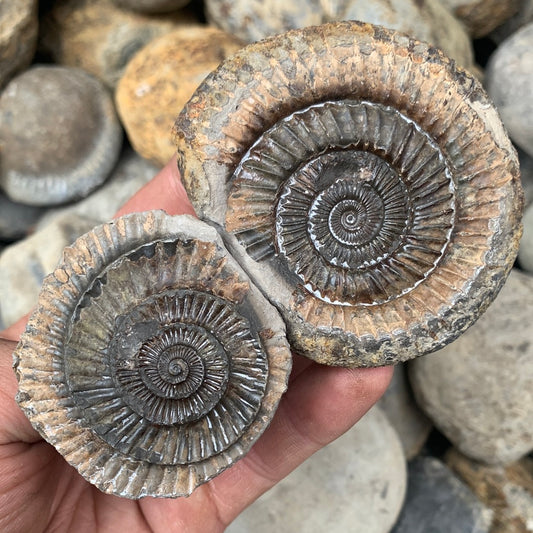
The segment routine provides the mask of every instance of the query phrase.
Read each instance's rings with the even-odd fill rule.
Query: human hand
[[[0,532],[77,531],[126,531],[137,532],[152,531],[206,533],[222,531],[241,511],[315,452],[348,430],[381,396],[392,377],[392,367],[365,369],[348,369],[323,366],[295,355],[289,386],[269,427],[243,459],[211,481],[197,488],[189,498],[168,499],[146,498],[136,501],[128,500],[103,493],[83,479],[57,452],[36,433],[15,402],[17,383],[12,367],[12,353],[26,323],[26,318],[0,334],[0,482]],[[117,216],[136,211],[162,209],[171,215],[195,213],[180,182],[175,158],[118,212]]]

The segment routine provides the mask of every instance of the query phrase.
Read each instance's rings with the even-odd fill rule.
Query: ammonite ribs
[[[298,351],[322,363],[349,366],[372,366],[397,362],[433,351],[450,342],[476,320],[501,288],[515,257],[521,230],[522,197],[516,155],[497,114],[478,82],[436,49],[393,32],[362,23],[346,22],[293,31],[249,46],[225,62],[202,84],[175,122],[175,134],[183,180],[198,214],[221,229],[228,246],[260,289],[279,309],[287,324],[290,343]]]
[[[186,495],[243,456],[268,425],[286,385],[291,360],[283,322],[222,246],[221,240],[213,229],[190,217],[170,217],[161,212],[130,215],[94,229],[65,251],[64,259],[55,272],[45,280],[37,311],[33,314],[14,359],[19,383],[18,401],[34,426],[84,477],[104,491],[127,497]]]

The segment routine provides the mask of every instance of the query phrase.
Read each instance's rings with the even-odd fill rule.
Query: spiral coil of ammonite
[[[18,401],[38,431],[88,480],[104,491],[127,497],[186,495],[243,456],[269,423],[285,386],[290,368],[290,355],[281,318],[228,255],[214,229],[190,217],[170,217],[159,211],[146,215],[130,215],[94,229],[65,251],[64,260],[45,282],[37,308],[15,356],[19,387]]]
[[[224,228],[228,245],[258,286],[279,309],[287,324],[290,341],[296,350],[322,363],[350,366],[371,366],[401,361],[436,350],[454,339],[477,318],[499,291],[515,257],[521,230],[520,219],[522,199],[516,155],[495,111],[478,82],[434,48],[385,29],[357,22],[343,22],[294,31],[248,46],[220,66],[199,88],[175,122],[180,171],[197,213]]]

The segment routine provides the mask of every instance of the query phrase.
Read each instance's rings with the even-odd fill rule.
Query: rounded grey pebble
[[[39,293],[44,277],[54,270],[65,247],[71,244],[81,235],[93,228],[98,222],[93,219],[72,214],[66,214],[30,236],[5,248],[0,255],[0,317],[4,327],[9,327],[25,314],[31,311],[37,303]]]
[[[401,363],[395,366],[393,377],[389,386],[377,405],[383,410],[390,422],[397,432],[403,446],[406,457],[409,461],[420,452],[430,433],[433,426],[429,419],[416,404],[406,373],[406,365],[409,363]]]
[[[391,533],[488,533],[492,518],[492,512],[482,504],[467,486],[461,481],[440,461],[431,457],[418,457],[409,464],[408,473],[408,487],[405,503],[399,519]]]
[[[45,227],[45,226],[67,214],[90,218],[102,223],[110,221],[122,205],[157,174],[160,168],[139,156],[129,147],[122,152],[119,161],[104,185],[87,197],[77,202],[60,207],[48,209],[37,224],[37,231]]]
[[[394,523],[400,511],[406,488],[406,466],[400,441],[384,414],[375,406],[350,430],[338,439],[315,454],[249,507],[226,529],[226,533],[293,533],[297,532],[314,533],[344,533],[348,531],[371,533],[387,533]]]
[[[117,118],[111,97],[101,83],[90,75],[79,69],[55,66],[35,66],[12,80],[0,96],[0,149],[2,156],[0,163],[0,184],[8,196],[14,201],[30,205],[54,205],[85,197],[105,180],[113,168],[119,156],[122,142],[122,130]]]
[[[533,205],[530,205],[525,211],[523,219],[523,224],[524,228],[519,250],[518,259],[520,267],[530,274],[533,274]]]
[[[405,33],[414,38],[428,42],[440,48],[463,67],[470,68],[473,64],[473,50],[468,34],[463,26],[439,0],[407,0],[392,2],[388,0],[375,0],[371,2],[358,0],[344,0],[340,2],[325,2],[321,0],[307,0],[303,2],[281,2],[277,0],[206,0],[206,14],[209,22],[246,42],[253,42],[284,31],[339,20],[356,20],[382,26]]]
[[[533,329],[529,326],[533,315],[533,277],[513,269],[500,294],[482,317],[457,340],[438,352],[415,360],[409,365],[409,376],[418,403],[434,423],[463,454],[473,459],[493,465],[512,463],[533,450],[533,341]]]
[[[485,74],[485,83],[487,91],[497,107],[513,141],[531,156],[533,155],[533,107],[533,22],[522,28],[502,43],[490,58]]]

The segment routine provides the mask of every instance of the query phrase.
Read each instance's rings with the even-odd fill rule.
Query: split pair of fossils
[[[175,128],[179,165],[188,194],[202,222],[186,216],[170,217],[161,212],[129,215],[94,229],[67,249],[57,270],[45,280],[38,306],[14,356],[19,385],[18,401],[38,432],[89,480],[103,491],[127,497],[186,495],[242,457],[266,428],[287,385],[291,362],[290,348],[321,363],[354,367],[394,364],[441,348],[470,326],[496,296],[511,267],[519,245],[522,199],[516,155],[498,116],[478,82],[435,49],[400,34],[361,23],[345,22],[294,31],[248,46],[220,66],[203,83],[178,117]]]

